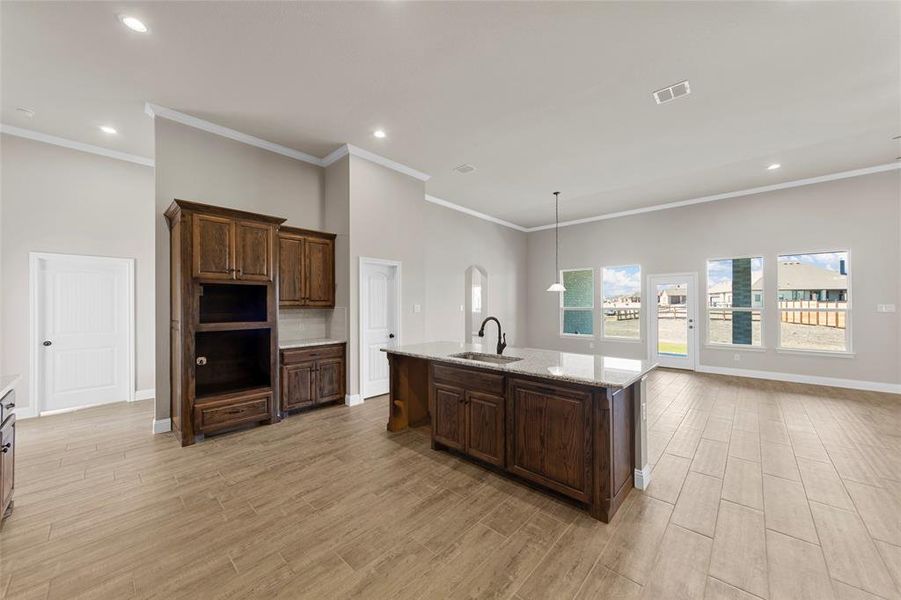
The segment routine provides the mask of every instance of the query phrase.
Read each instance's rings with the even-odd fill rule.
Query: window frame
[[[852,286],[852,252],[850,247],[843,249],[836,249],[825,249],[794,252],[777,252],[776,257],[777,272],[774,295],[776,306],[777,328],[778,326],[776,349],[776,353],[820,356],[847,357],[854,357],[852,341],[852,303],[853,299]],[[831,309],[806,309],[802,312],[845,312],[845,350],[823,350],[789,347],[782,346],[782,330],[783,322],[781,318],[783,312],[793,312],[779,307],[779,288],[778,265],[782,257],[823,254],[837,254],[843,252],[846,256],[846,276],[847,280],[846,305],[844,309],[835,308]]]
[[[645,340],[642,331],[642,327],[645,317],[644,311],[645,303],[645,286],[642,280],[643,274],[643,266],[639,263],[631,264],[600,266],[599,273],[600,335],[600,339],[618,342],[635,343],[641,343]],[[639,279],[639,291],[640,304],[639,313],[639,333],[638,337],[608,336],[606,332],[606,323],[604,303],[604,269],[619,269],[627,267],[638,267]]]
[[[761,352],[767,350],[765,333],[766,313],[766,257],[761,254],[744,255],[716,258],[708,258],[705,262],[705,292],[704,297],[708,299],[705,303],[705,347],[713,349],[740,350],[744,351]],[[710,287],[709,268],[711,262],[730,261],[738,259],[759,259],[761,263],[761,273],[764,283],[761,293],[761,307],[711,307],[709,303],[709,291]],[[717,311],[744,312],[751,312],[753,321],[753,313],[756,311],[760,313],[760,345],[715,342],[710,339],[710,318],[711,308]],[[753,304],[753,280],[752,282],[752,306]]]
[[[559,280],[562,284],[564,280],[563,274],[567,272],[583,271],[587,271],[591,273],[592,280],[591,307],[564,307],[564,298],[565,292],[559,292],[559,323],[558,330],[560,337],[566,338],[585,339],[595,339],[595,323],[596,319],[595,306],[595,292],[594,267],[584,267],[582,268],[576,268],[560,269],[559,274]],[[590,310],[592,314],[592,334],[577,334],[564,332],[564,314],[567,310],[571,311],[578,310],[583,311]]]

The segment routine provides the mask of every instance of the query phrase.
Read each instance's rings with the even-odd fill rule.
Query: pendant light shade
[[[554,192],[555,200],[555,281],[547,289],[548,292],[565,292],[566,290],[560,280],[559,259],[559,192]]]

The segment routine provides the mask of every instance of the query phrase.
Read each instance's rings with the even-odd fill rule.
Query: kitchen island
[[[397,432],[409,427],[430,426],[433,449],[450,450],[520,479],[574,499],[585,506],[593,517],[608,522],[633,486],[643,488],[648,482],[646,431],[643,388],[646,375],[657,366],[649,361],[527,348],[510,348],[500,357],[488,346],[450,342],[437,342],[384,348],[388,355],[390,384],[388,431]]]

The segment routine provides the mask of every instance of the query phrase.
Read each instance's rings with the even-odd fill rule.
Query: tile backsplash
[[[347,339],[347,310],[344,306],[333,309],[280,309],[278,323],[280,340],[285,341],[325,338]]]

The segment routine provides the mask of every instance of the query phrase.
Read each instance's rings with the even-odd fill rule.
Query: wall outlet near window
[[[595,346],[594,342],[589,342],[589,349],[594,349],[595,347]]]
[[[895,304],[878,304],[877,307],[877,312],[886,313],[892,313],[896,312]]]
[[[734,356],[734,361],[739,361],[741,360],[741,356],[739,353],[735,353]]]
[[[421,305],[419,304],[415,304],[414,303],[413,308],[414,313],[420,313],[421,311]]]

